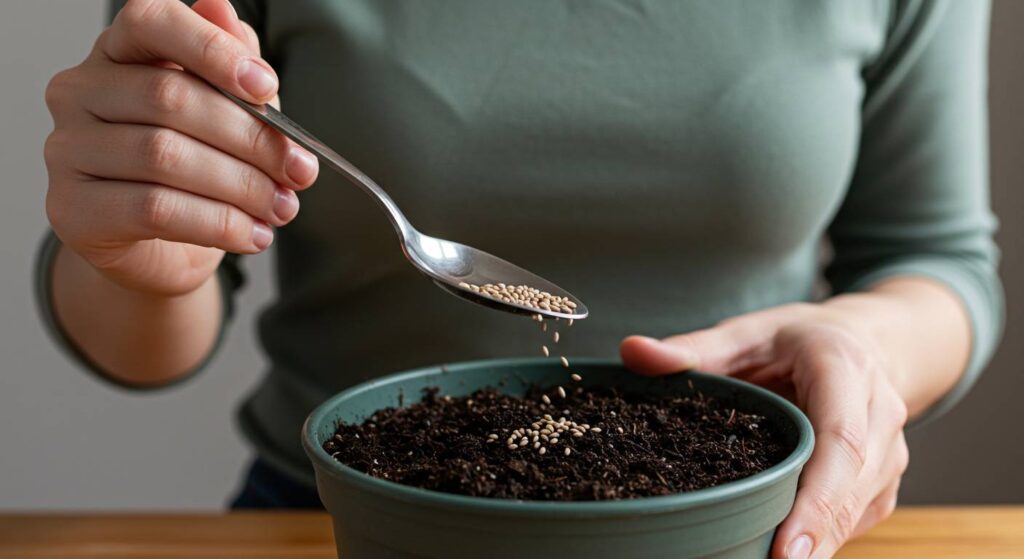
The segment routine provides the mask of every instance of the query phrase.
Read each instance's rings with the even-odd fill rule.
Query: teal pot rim
[[[803,412],[785,398],[758,386],[729,377],[689,371],[685,374],[725,383],[741,391],[751,392],[779,407],[797,426],[799,437],[796,447],[782,462],[755,475],[708,488],[671,495],[622,500],[555,502],[485,498],[446,493],[409,486],[370,476],[333,459],[316,441],[315,427],[327,421],[338,402],[385,385],[440,373],[456,374],[462,370],[485,367],[550,365],[550,358],[513,358],[465,362],[427,367],[386,376],[359,384],[343,391],[318,406],[306,419],[302,434],[303,447],[318,471],[318,475],[326,474],[365,490],[403,501],[427,506],[453,508],[468,512],[562,516],[616,516],[624,514],[653,514],[699,507],[714,503],[736,499],[771,487],[801,468],[810,457],[814,444],[813,427]],[[576,358],[573,363],[586,366],[623,366],[615,360]]]

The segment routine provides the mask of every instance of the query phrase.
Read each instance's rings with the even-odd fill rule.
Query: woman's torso
[[[552,279],[588,302],[593,317],[576,325],[559,346],[569,355],[615,356],[620,338],[635,333],[662,336],[704,326],[742,312],[809,298],[816,278],[818,241],[842,200],[856,159],[863,87],[861,72],[883,47],[890,18],[889,2],[842,1],[706,2],[649,1],[416,2],[267,0],[258,18],[265,53],[280,73],[283,110],[377,180],[423,232],[480,247]],[[267,378],[242,408],[242,426],[266,458],[301,477],[306,470],[297,432],[308,410],[339,389],[387,372],[452,361],[539,354],[541,338],[534,323],[460,302],[436,288],[404,261],[386,218],[362,193],[325,168],[314,188],[302,194],[299,218],[277,234],[278,300],[262,315],[260,333],[272,366]]]

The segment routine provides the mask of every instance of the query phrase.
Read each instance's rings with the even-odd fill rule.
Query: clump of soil
[[[612,388],[576,388],[563,399],[553,390],[532,389],[525,398],[506,396],[492,389],[479,390],[467,397],[439,396],[437,389],[428,389],[422,401],[403,408],[384,408],[358,425],[342,424],[322,447],[337,460],[367,474],[407,485],[450,493],[493,498],[552,501],[593,501],[666,495],[709,487],[755,474],[780,462],[791,451],[758,415],[735,410],[697,392],[689,396],[652,396],[624,393]],[[544,416],[590,426],[580,436],[564,431],[557,442],[533,441],[531,425],[544,422]],[[527,429],[528,442],[513,449],[507,441],[517,429]],[[553,404],[542,404],[540,396],[547,395]]]

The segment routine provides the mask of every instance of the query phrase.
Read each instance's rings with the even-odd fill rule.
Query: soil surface
[[[672,494],[709,487],[755,474],[782,461],[791,451],[761,418],[723,405],[695,391],[691,396],[646,396],[622,393],[614,389],[573,387],[563,400],[555,390],[532,389],[526,398],[506,396],[491,389],[480,390],[467,397],[441,397],[436,389],[426,391],[424,400],[406,407],[382,409],[359,425],[340,424],[335,436],[324,443],[324,449],[339,461],[367,474],[399,483],[444,492],[493,498],[554,501],[585,501],[623,499]],[[550,440],[557,429],[549,428],[546,438],[533,439],[537,429],[557,424],[561,417],[567,418],[557,441]],[[574,422],[582,435],[573,435],[568,426]],[[524,428],[526,440],[511,433]],[[541,396],[546,395],[553,404],[543,404]]]

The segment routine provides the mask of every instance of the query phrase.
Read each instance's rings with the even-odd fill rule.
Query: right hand
[[[191,292],[209,279],[226,252],[257,253],[267,248],[273,240],[272,226],[282,226],[294,218],[299,208],[296,192],[312,185],[318,172],[317,158],[241,109],[210,86],[206,80],[250,102],[277,104],[278,77],[260,56],[255,32],[238,19],[227,0],[200,0],[191,9],[179,0],[129,0],[109,28],[102,32],[84,63],[56,74],[46,89],[46,101],[55,124],[44,149],[49,178],[46,206],[51,225],[64,244],[109,279],[122,286],[142,292],[172,296]]]

